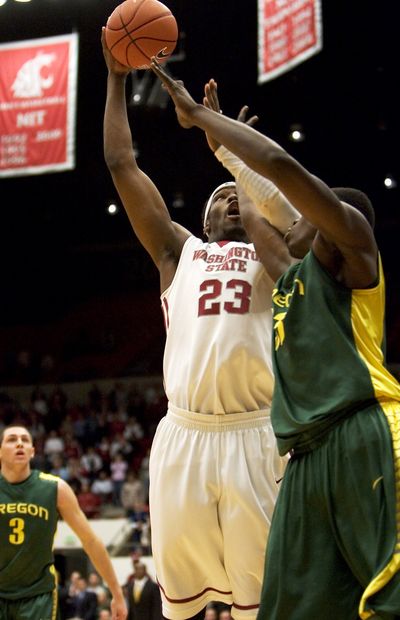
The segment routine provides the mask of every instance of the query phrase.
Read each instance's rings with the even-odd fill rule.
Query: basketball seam
[[[122,25],[128,34],[134,33],[136,29],[137,30],[151,23],[152,24],[157,21],[165,17],[169,17],[170,16],[169,12],[168,14],[163,14],[156,17],[152,18],[146,22],[141,23],[140,26],[136,26],[135,28],[131,30],[127,30],[128,25],[130,24],[124,24],[121,19],[121,21]]]
[[[165,13],[164,15],[158,17],[142,24],[134,29],[130,31],[127,28],[125,24],[121,21],[122,26],[125,32],[118,40],[113,43],[111,50],[123,40],[127,35],[131,43],[135,43],[135,41],[140,40],[152,40],[156,41],[159,40],[168,43],[174,43],[176,39],[158,39],[157,37],[141,36],[137,38],[133,38],[131,35],[137,30],[148,24],[158,20],[162,17],[166,17]],[[151,57],[146,56],[147,59]],[[114,32],[118,30],[117,28]]]
[[[139,44],[141,40],[153,40],[158,41],[158,39],[153,39],[150,37],[144,37],[135,40],[131,40],[129,44],[126,47],[126,59],[128,62],[128,53],[129,47],[133,45],[148,61],[152,61],[151,60],[152,57],[147,55],[141,48]],[[174,43],[174,40],[171,41],[167,40],[163,40],[163,42],[168,43]],[[164,47],[160,49],[165,49],[166,45]]]

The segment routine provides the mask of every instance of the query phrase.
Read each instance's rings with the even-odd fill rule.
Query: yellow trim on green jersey
[[[400,385],[385,367],[383,353],[381,345],[384,341],[383,324],[382,318],[385,313],[385,288],[383,271],[380,256],[379,259],[379,282],[376,287],[369,289],[354,289],[352,295],[351,318],[355,343],[359,354],[368,369],[377,400],[400,400]]]
[[[366,620],[375,615],[373,611],[365,608],[368,599],[382,589],[400,569],[400,414],[400,405],[396,402],[385,402],[380,405],[387,419],[392,437],[393,455],[395,478],[396,508],[396,527],[397,531],[396,540],[396,544],[391,559],[382,571],[370,582],[362,595],[359,607],[359,615],[362,620]]]

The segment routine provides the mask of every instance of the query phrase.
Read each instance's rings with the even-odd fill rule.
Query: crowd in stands
[[[150,445],[159,419],[166,413],[166,403],[163,391],[149,384],[143,389],[117,381],[110,390],[106,391],[94,383],[80,403],[72,402],[65,387],[55,387],[49,394],[39,387],[33,389],[28,402],[23,405],[6,393],[0,393],[0,427],[12,423],[20,423],[28,426],[33,436],[36,452],[32,466],[43,471],[57,475],[66,480],[76,493],[80,505],[88,518],[126,516],[131,520],[133,533],[132,548],[139,547],[150,553],[150,526],[148,504],[149,475],[148,470]]]
[[[86,578],[78,571],[73,571],[68,577],[64,583],[59,582],[59,599],[61,620],[111,620],[111,610],[110,605],[111,599],[109,590],[95,571],[90,572]],[[145,563],[141,561],[140,552],[132,555],[133,572],[127,578],[122,587],[127,601],[128,613],[128,620],[163,620],[159,587],[149,574]],[[230,607],[225,604],[214,602],[208,604],[205,611],[204,620],[232,620]]]

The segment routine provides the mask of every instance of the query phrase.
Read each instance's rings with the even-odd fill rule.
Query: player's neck
[[[10,483],[13,484],[21,483],[29,477],[31,473],[30,465],[22,465],[18,467],[14,466],[12,468],[7,466],[7,464],[2,464],[1,473],[2,477]]]

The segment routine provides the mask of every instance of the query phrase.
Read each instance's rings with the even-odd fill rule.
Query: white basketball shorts
[[[167,415],[160,422],[155,435],[150,456],[150,513],[154,562],[163,600],[163,615],[170,620],[184,620],[198,613],[211,601],[219,601],[232,605],[232,614],[235,620],[254,620],[258,610],[264,566],[265,549],[271,518],[287,459],[279,457],[268,410],[227,415],[206,415],[184,411],[170,405]]]

